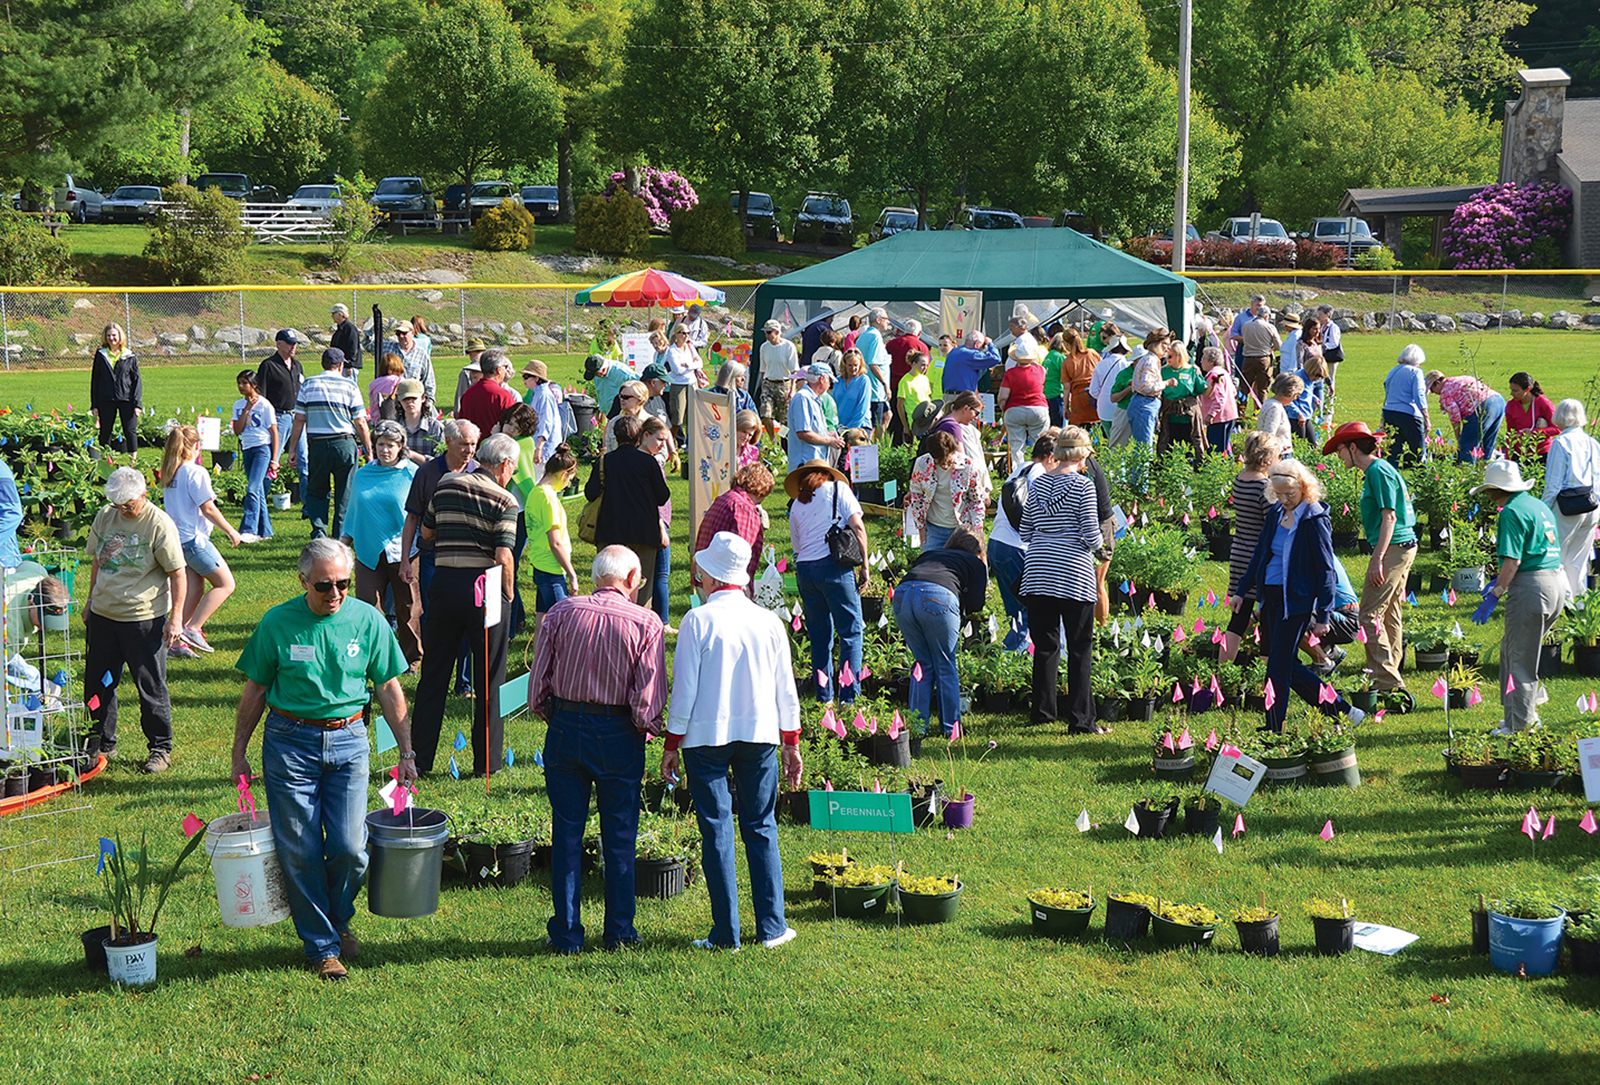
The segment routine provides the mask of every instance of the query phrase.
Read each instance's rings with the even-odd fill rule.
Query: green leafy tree
[[[501,0],[457,0],[448,6],[430,7],[400,53],[391,59],[380,83],[369,96],[358,129],[367,164],[375,172],[419,174],[429,181],[461,179],[469,184],[485,171],[531,166],[551,154],[560,125],[561,100],[552,74],[534,60]]]
[[[182,184],[173,186],[165,192],[165,205],[153,216],[151,236],[143,252],[156,274],[172,285],[210,286],[238,282],[243,274],[243,255],[250,242],[250,233],[242,226],[240,204],[213,187],[203,192]]]
[[[619,88],[610,97],[610,125],[630,149],[738,189],[742,209],[749,190],[777,182],[810,177],[820,158],[822,128],[839,123],[829,114],[833,99],[833,65],[825,42],[831,25],[830,6],[822,0],[647,0],[628,27],[627,62]]]
[[[1501,125],[1464,104],[1448,105],[1442,88],[1427,85],[1409,72],[1384,75],[1341,74],[1317,88],[1299,88],[1288,97],[1270,152],[1250,174],[1254,188],[1264,194],[1264,211],[1298,227],[1314,216],[1332,213],[1347,188],[1490,184],[1497,178]]]
[[[271,34],[270,54],[285,70],[332,98],[343,114],[357,119],[369,93],[381,82],[389,59],[403,50],[410,29],[422,21],[427,5],[421,0],[275,0],[259,9]]]
[[[242,93],[196,112],[193,140],[194,154],[211,170],[248,173],[254,182],[274,185],[286,197],[301,184],[316,181],[347,166],[338,108],[329,96],[284,70],[277,62],[265,57],[258,60]]]
[[[67,240],[54,236],[38,221],[15,212],[8,203],[0,209],[0,283],[7,286],[61,285],[77,281],[77,276]]]

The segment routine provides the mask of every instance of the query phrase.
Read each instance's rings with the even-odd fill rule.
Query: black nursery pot
[[[81,937],[87,967],[90,972],[107,972],[105,943],[111,936],[111,927],[108,925],[95,928],[82,932]]]
[[[908,729],[902,729],[896,737],[892,739],[882,732],[864,737],[856,742],[857,751],[873,764],[900,767],[908,767],[913,763],[910,745],[911,737]]]
[[[1565,941],[1570,951],[1570,962],[1571,970],[1575,975],[1591,977],[1600,976],[1600,941],[1587,940],[1568,937]]]
[[[1541,644],[1538,668],[1538,677],[1542,680],[1560,678],[1562,671],[1562,651],[1560,643],[1548,644]]]
[[[1160,839],[1164,837],[1172,817],[1176,814],[1178,807],[1178,798],[1173,798],[1165,806],[1151,809],[1137,803],[1134,808],[1135,817],[1139,826],[1137,837],[1144,839]]]
[[[1265,920],[1248,922],[1236,921],[1235,925],[1240,941],[1242,951],[1268,957],[1276,956],[1280,950],[1279,933],[1279,916],[1273,916]]]
[[[1574,642],[1572,653],[1572,663],[1575,670],[1579,675],[1592,677],[1600,675],[1600,645],[1592,646]]]
[[[520,842],[498,845],[495,852],[500,871],[498,881],[500,885],[507,888],[516,886],[528,876],[532,865],[535,848],[535,843],[532,839]]]
[[[810,826],[810,800],[808,791],[795,791],[787,794],[786,798],[788,814],[791,820],[797,824]]]
[[[1203,810],[1191,805],[1186,805],[1184,811],[1184,828],[1186,834],[1210,837],[1215,834],[1220,822],[1220,807],[1214,802]]]
[[[1353,951],[1353,935],[1356,921],[1354,917],[1346,918],[1334,918],[1312,917],[1312,923],[1314,928],[1316,952],[1324,956],[1339,956]]]
[[[1472,955],[1486,956],[1490,953],[1488,911],[1470,910],[1469,914],[1471,919],[1471,933]]]
[[[1126,719],[1130,721],[1143,722],[1153,721],[1157,698],[1153,696],[1132,699],[1128,702],[1126,712]]]
[[[1105,934],[1107,938],[1123,941],[1129,941],[1146,937],[1150,927],[1150,912],[1146,906],[1108,898],[1106,903],[1105,924]]]
[[[861,596],[860,601],[864,623],[869,626],[874,625],[882,617],[884,610],[884,600],[882,596]]]

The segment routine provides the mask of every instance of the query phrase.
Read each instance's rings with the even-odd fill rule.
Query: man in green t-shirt
[[[367,683],[377,687],[377,699],[400,748],[396,784],[406,788],[417,776],[404,694],[397,677],[408,669],[397,639],[380,611],[349,596],[354,558],[346,546],[327,537],[308,543],[298,563],[305,594],[270,609],[255,628],[236,666],[248,680],[237,712],[231,771],[235,780],[249,781],[248,746],[258,721],[267,715],[261,749],[262,775],[272,816],[271,827],[295,925],[310,965],[325,980],[341,980],[348,976],[340,958],[356,958],[360,945],[348,929],[367,865],[365,820],[368,782]]]
[[[1404,655],[1402,612],[1408,576],[1417,552],[1416,518],[1407,487],[1398,470],[1378,455],[1378,438],[1363,421],[1352,421],[1341,426],[1323,446],[1323,455],[1335,455],[1347,466],[1364,472],[1364,483],[1359,504],[1364,534],[1373,551],[1363,580],[1359,619],[1367,634],[1366,655],[1373,689],[1393,693],[1384,701],[1402,714],[1415,707],[1414,698],[1405,688],[1400,669]]]
[[[1500,559],[1500,572],[1484,591],[1483,602],[1471,616],[1476,624],[1485,624],[1502,598],[1507,600],[1500,654],[1499,684],[1504,718],[1496,733],[1507,736],[1539,722],[1537,705],[1546,699],[1539,680],[1538,668],[1541,646],[1563,610],[1567,588],[1556,523],[1548,507],[1528,492],[1534,484],[1523,480],[1516,462],[1495,458],[1485,467],[1485,482],[1470,492],[1501,508],[1496,527],[1497,553]]]

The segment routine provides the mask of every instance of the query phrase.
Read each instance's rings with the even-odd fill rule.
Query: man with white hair
[[[514,548],[517,534],[518,500],[505,488],[516,470],[519,452],[515,439],[498,433],[484,440],[477,450],[477,470],[447,474],[440,482],[421,518],[420,537],[433,543],[435,568],[425,620],[422,666],[414,725],[420,774],[432,770],[443,722],[445,702],[458,648],[464,639],[472,656],[472,676],[479,695],[474,698],[473,775],[489,774],[501,760],[503,741],[498,692],[504,683],[511,600],[515,584]],[[486,616],[492,589],[501,592],[500,619],[488,626]],[[493,589],[489,569],[499,569],[499,586]]]
[[[788,464],[790,472],[803,463],[819,459],[832,462],[835,450],[845,447],[845,440],[840,434],[830,432],[820,397],[828,392],[833,382],[832,370],[824,364],[815,363],[800,371],[799,375],[805,382],[790,402],[788,417],[790,426],[787,447]]]
[[[361,368],[362,340],[360,330],[350,318],[348,307],[342,303],[335,303],[330,312],[334,327],[328,346],[341,350],[345,357],[344,375],[353,380],[358,380]]]
[[[702,859],[712,914],[711,932],[693,945],[704,950],[741,948],[733,831],[733,802],[737,802],[739,827],[748,863],[758,937],[766,948],[776,948],[797,937],[784,916],[782,874],[775,819],[781,747],[783,779],[797,789],[804,768],[799,750],[799,707],[785,627],[779,618],[744,595],[752,551],[743,537],[720,531],[693,559],[701,575],[700,604],[681,619],[661,771],[664,778],[676,779],[680,763],[685,767],[703,839]],[[730,769],[737,793],[729,791]]]
[[[423,382],[426,400],[437,404],[436,379],[431,360],[431,343],[425,346],[417,340],[413,326],[409,320],[400,320],[394,327],[394,340],[384,341],[378,357],[386,353],[394,353],[401,356],[405,377]]]
[[[766,321],[763,329],[765,340],[760,346],[758,357],[760,377],[757,394],[758,411],[770,435],[777,436],[777,425],[788,423],[788,406],[794,387],[791,376],[799,367],[798,354],[794,343],[783,336],[783,326],[777,319]]]
[[[643,580],[637,555],[623,545],[603,547],[593,561],[594,593],[558,600],[543,618],[529,674],[528,704],[531,711],[549,721],[543,751],[546,787],[552,811],[551,877],[554,914],[547,924],[550,946],[557,953],[578,953],[584,944],[581,910],[582,841],[589,811],[591,785],[596,794],[605,878],[603,944],[609,950],[636,944],[634,864],[646,741],[661,732],[666,686],[663,625],[654,612],[631,601]]]
[[[262,779],[272,814],[271,828],[294,923],[310,967],[325,981],[348,978],[341,959],[355,959],[361,947],[349,928],[367,865],[365,822],[368,792],[368,682],[376,687],[378,702],[398,745],[397,785],[408,787],[416,775],[405,697],[397,677],[406,671],[405,658],[388,623],[375,607],[349,596],[355,559],[346,545],[326,537],[309,542],[300,555],[298,571],[304,594],[269,609],[253,631],[235,667],[247,678],[237,712],[230,771],[235,780],[250,779],[249,744],[258,722],[267,715],[261,749]]]
[[[944,397],[947,402],[959,391],[977,392],[982,375],[1001,363],[1000,355],[993,345],[993,340],[977,328],[972,328],[966,334],[963,344],[949,351],[943,369],[943,385]]]
[[[302,383],[295,406],[292,431],[286,446],[291,448],[287,465],[293,470],[300,461],[299,440],[303,433],[307,439],[305,458],[308,482],[302,497],[304,517],[311,522],[312,538],[342,535],[343,517],[349,498],[349,480],[357,465],[358,446],[371,460],[372,448],[367,423],[366,405],[357,385],[343,376],[346,358],[340,350],[330,348],[322,353],[322,372]]]
[[[891,359],[886,345],[886,339],[890,324],[886,311],[881,308],[872,308],[867,326],[862,328],[855,342],[855,347],[862,355],[871,387],[872,419],[876,436],[882,433],[888,413]]]
[[[144,473],[132,467],[118,467],[104,485],[108,506],[96,515],[88,535],[88,549],[92,557],[85,617],[87,632],[84,665],[84,695],[92,723],[85,750],[91,760],[101,752],[113,757],[117,746],[118,680],[125,664],[140,698],[142,728],[148,743],[147,773],[159,773],[171,766],[173,739],[170,702],[166,678],[166,652],[184,645],[182,616],[185,598],[185,561],[176,525],[164,511],[149,502]]]

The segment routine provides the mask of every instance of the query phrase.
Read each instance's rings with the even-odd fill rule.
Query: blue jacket
[[[1331,522],[1328,506],[1320,501],[1308,505],[1296,529],[1289,553],[1284,586],[1285,615],[1311,613],[1314,621],[1325,622],[1335,603],[1336,575],[1334,571],[1335,558],[1331,542]],[[1254,593],[1259,599],[1276,532],[1282,530],[1279,514],[1271,513],[1266,520],[1249,563],[1241,575],[1234,594],[1242,596]]]

